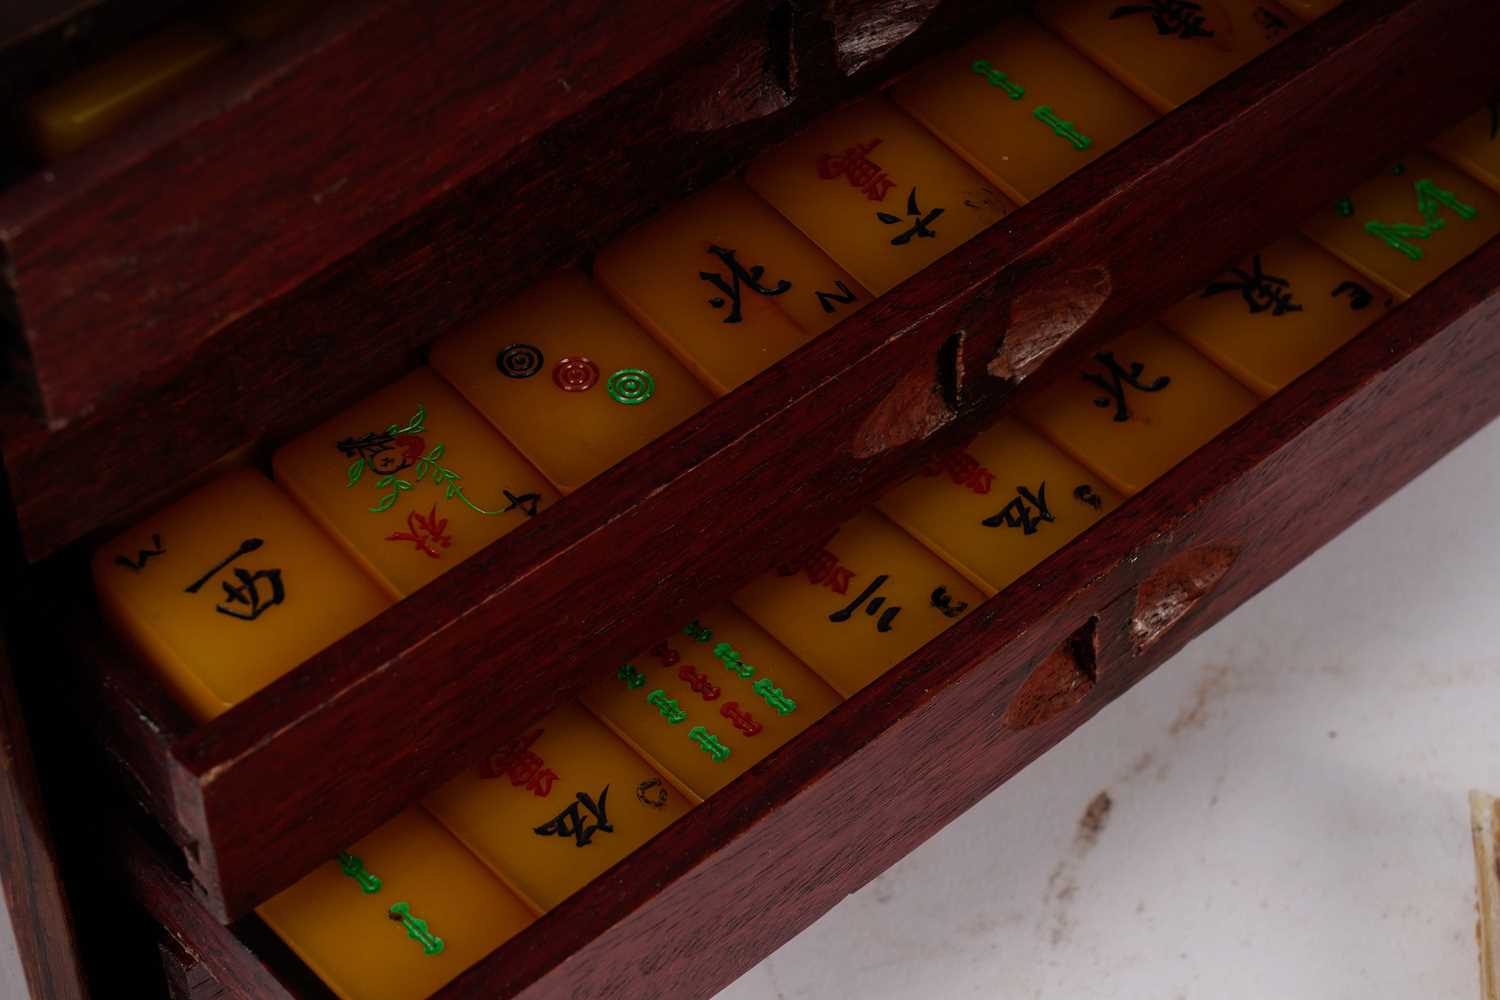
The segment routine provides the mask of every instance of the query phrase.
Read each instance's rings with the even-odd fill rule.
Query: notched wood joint
[[[1092,320],[1108,300],[1112,291],[1112,281],[1107,268],[1091,267],[1055,275],[1043,272],[1013,293],[1003,336],[985,370],[996,378],[1020,381],[1037,369],[1051,354]]]
[[[1098,679],[1098,628],[1099,618],[1097,614],[1092,616],[1037,665],[1007,707],[1001,719],[1002,725],[1013,730],[1021,730],[1045,723],[1079,704],[1094,687]]]
[[[1138,654],[1156,644],[1220,583],[1238,556],[1239,546],[1213,545],[1190,549],[1171,558],[1137,586],[1135,610],[1129,628],[1134,650]]]

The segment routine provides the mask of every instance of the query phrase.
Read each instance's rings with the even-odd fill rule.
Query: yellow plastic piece
[[[550,486],[467,402],[428,369],[419,369],[277,451],[272,458],[276,479],[398,597],[407,595],[543,510],[556,498]]]
[[[101,606],[118,629],[134,644],[178,701],[200,720],[212,719],[385,609],[390,600],[294,504],[259,473],[243,468],[216,479],[99,548],[91,566]]]
[[[1289,236],[1274,243],[1209,282],[1202,291],[1168,310],[1161,318],[1167,326],[1263,398],[1272,395],[1385,314],[1393,300],[1386,291],[1301,237]]]
[[[1302,232],[1353,267],[1403,297],[1410,296],[1500,232],[1500,196],[1463,173],[1424,153],[1414,153],[1354,189],[1343,208],[1353,212],[1344,216],[1337,204],[1325,207],[1304,224]],[[1383,235],[1371,231],[1371,226],[1387,226]]]
[[[594,276],[642,323],[719,394],[728,392],[871,301],[868,291],[736,179],[730,179],[677,203],[605,248],[594,263]]]
[[[846,522],[821,550],[753,581],[732,598],[736,605],[832,685],[841,694],[848,697],[925,644],[978,605],[984,596],[957,572],[878,513],[869,510]]]
[[[732,606],[721,605],[698,616],[686,630],[680,630],[619,667],[613,667],[583,695],[583,702],[639,753],[686,790],[702,798],[712,794],[830,711],[841,700],[831,688],[771,637]],[[688,735],[699,724],[715,735],[731,752],[722,759],[706,751]],[[661,708],[665,697],[681,709],[680,721],[672,722]]]
[[[994,595],[1117,506],[1121,498],[1099,478],[1018,421],[1002,419],[967,445],[935,459],[917,477],[897,487],[879,501],[878,508],[961,571],[983,591]]]
[[[128,119],[154,106],[188,81],[195,71],[225,54],[234,43],[228,33],[203,25],[183,22],[164,29],[95,64],[85,68],[35,96],[29,105],[28,116],[32,139],[41,157],[54,161],[106,135]]]
[[[1077,376],[1061,380],[1021,403],[1022,416],[1123,494],[1134,494],[1255,407],[1257,399],[1203,357],[1159,327],[1147,325],[1104,345]]]
[[[1288,11],[1305,21],[1316,19],[1330,12],[1342,4],[1343,0],[1281,0],[1282,4]]]
[[[1493,191],[1500,192],[1500,100],[1496,100],[1439,136],[1430,146],[1434,151],[1485,184]]]
[[[1012,17],[960,48],[936,57],[892,89],[892,98],[1017,203],[1032,199],[1154,120],[1156,115],[1132,93],[1028,17]]]
[[[420,1000],[430,995],[533,921],[534,913],[437,822],[416,807],[402,813],[258,908],[258,914],[343,1000]],[[425,923],[425,927],[399,919],[403,914]]]
[[[1036,15],[1159,111],[1171,111],[1290,35],[1300,24],[1285,9],[1266,0],[1044,0],[1035,5]]]
[[[466,328],[440,339],[430,350],[430,365],[460,391],[560,490],[568,493],[703,408],[713,398],[682,366],[579,272],[568,271],[540,283]],[[629,406],[613,399],[606,386],[611,375],[626,368],[648,372],[655,388],[647,401]],[[525,378],[505,374],[505,358],[528,366],[536,356],[529,348],[539,352],[541,365]],[[532,370],[511,368],[516,375]]]
[[[552,908],[662,830],[696,804],[666,782],[601,723],[576,704],[567,704],[546,715],[527,735],[437,790],[425,801],[425,807],[519,894],[542,912]]]
[[[221,16],[230,29],[244,41],[252,43],[262,43],[308,20],[316,9],[310,0],[239,0],[228,5]]]
[[[746,175],[748,185],[878,296],[1010,213],[1012,204],[922,127],[881,95],[820,118],[813,126],[755,159]]]

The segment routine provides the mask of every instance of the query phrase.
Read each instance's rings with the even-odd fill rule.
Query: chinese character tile
[[[1156,114],[1131,92],[1028,17],[1012,17],[963,46],[932,59],[892,88],[892,98],[1016,202],[1032,199],[1153,121]]]
[[[808,129],[762,154],[751,165],[745,178],[753,189],[872,291],[881,294],[1010,213],[1012,205],[988,182],[884,96],[876,96],[822,117]]]
[[[922,542],[965,573],[980,589],[991,594],[1000,591],[1117,506],[1121,498],[1098,477],[1018,421],[1006,417],[964,446],[933,459],[921,474],[887,493],[878,503],[880,510]]]
[[[1500,232],[1500,196],[1463,173],[1426,154],[1416,152],[1357,187],[1348,197],[1324,208],[1303,224],[1303,233],[1362,273],[1402,297],[1410,296]]]
[[[258,908],[258,914],[343,1000],[420,1000],[430,995],[533,921],[534,913],[459,842],[420,808],[402,813]]]
[[[647,328],[718,393],[727,393],[869,302],[872,297],[861,285],[737,179],[730,179],[682,200],[607,246],[594,261],[594,276]]]
[[[28,126],[37,151],[52,161],[104,136],[128,119],[147,110],[187,83],[198,70],[227,53],[234,41],[224,32],[205,25],[181,23],[165,28],[73,74],[35,96],[27,109]]]
[[[869,510],[846,522],[819,551],[813,552],[750,583],[732,598],[739,608],[847,698],[953,624],[984,597],[956,571],[878,513]]]
[[[428,369],[419,369],[277,451],[272,458],[276,479],[397,596],[405,596],[536,515],[556,498],[542,476],[457,393]]]
[[[101,547],[94,555],[92,570],[99,601],[108,618],[158,674],[172,695],[200,720],[216,716],[381,612],[391,601],[290,499],[256,471],[242,469],[225,473]]]
[[[1204,358],[1159,327],[1146,325],[1102,346],[1075,377],[1064,378],[1021,402],[1021,414],[1026,420],[1125,495],[1136,493],[1255,407],[1257,398]]]
[[[775,640],[733,607],[723,604],[698,616],[691,624],[610,671],[584,693],[582,701],[646,759],[697,796],[708,797],[830,711],[841,700],[830,687]],[[700,725],[720,743],[727,755],[691,735]]]
[[[554,709],[513,745],[497,749],[485,761],[429,795],[424,805],[519,894],[541,910],[549,910],[683,815],[695,803],[669,784],[604,725],[575,703]]]
[[[1298,26],[1297,20],[1270,0],[1042,0],[1035,7],[1035,15],[1162,113],[1174,109],[1290,35]]]
[[[569,492],[686,419],[711,401],[711,395],[666,351],[581,273],[569,271],[552,277],[465,327],[436,341],[430,352],[430,365],[459,391],[560,490]],[[633,393],[622,390],[622,379],[632,379]]]
[[[1162,314],[1162,322],[1248,387],[1263,397],[1272,395],[1385,314],[1393,299],[1384,289],[1301,237],[1287,236],[1218,275],[1199,292]]]
[[[1432,150],[1486,185],[1493,191],[1500,192],[1500,98],[1443,133],[1430,144]]]

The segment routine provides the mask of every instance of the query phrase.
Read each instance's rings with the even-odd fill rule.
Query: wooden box
[[[386,2],[338,6],[108,140],[0,194],[0,232],[21,360],[2,429],[20,584],[7,603],[17,673],[45,662],[48,676],[21,685],[32,731],[94,748],[111,785],[145,809],[106,809],[113,867],[171,937],[175,982],[200,982],[198,968],[247,997],[313,997],[327,992],[248,911],[577,691],[603,657],[642,647],[790,553],[806,550],[872,497],[1001,414],[1012,396],[1073,364],[1109,333],[1143,321],[1500,91],[1500,68],[1488,51],[1500,14],[1488,0],[1367,0],[1322,18],[508,536],[209,724],[195,727],[99,626],[79,565],[87,545],[239,448],[261,454],[411,365],[420,348],[488,303],[591,251],[664,204],[742,165],[751,154],[1015,8],[966,0],[796,4],[757,2],[525,5]],[[1489,244],[1076,539],[455,981],[440,996],[706,996],[757,961],[1053,744],[1174,652],[1498,413],[1500,243]],[[117,326],[152,330],[147,349],[123,354],[99,333]],[[831,832],[823,817],[874,810],[880,824]],[[308,209],[309,193],[361,208],[323,214]],[[61,963],[67,946],[34,946]]]

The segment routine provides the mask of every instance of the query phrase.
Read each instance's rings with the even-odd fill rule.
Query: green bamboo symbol
[[[441,953],[445,946],[442,939],[431,934],[426,921],[411,914],[409,904],[405,902],[396,902],[390,909],[389,913],[392,920],[402,923],[409,937],[421,943],[425,954],[434,955]]]
[[[342,851],[337,854],[337,861],[344,874],[354,879],[365,893],[371,894],[379,891],[382,885],[381,880],[367,870],[362,859],[347,852]]]

